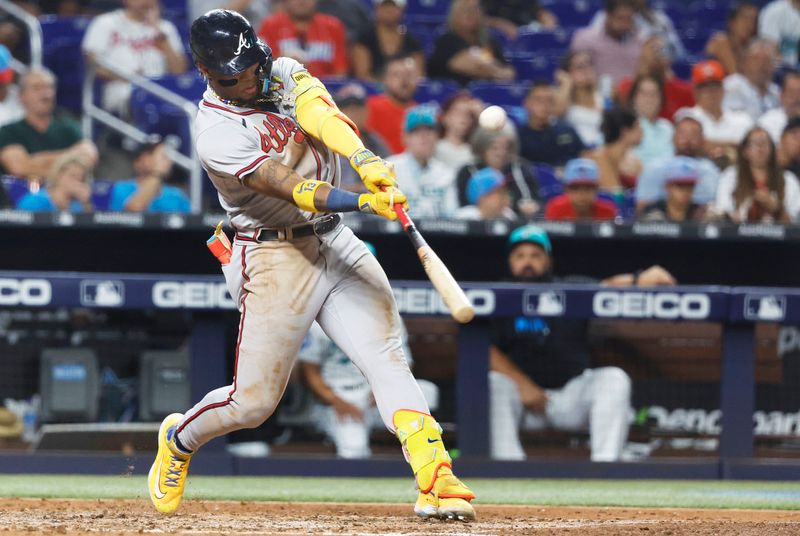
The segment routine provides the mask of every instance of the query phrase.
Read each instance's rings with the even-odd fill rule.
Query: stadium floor
[[[415,494],[411,479],[358,478],[189,477],[185,502],[175,517],[159,516],[152,508],[146,493],[146,479],[140,476],[0,475],[0,534],[13,536],[32,533],[90,535],[158,533],[196,535],[216,534],[257,535],[347,534],[392,536],[404,534],[473,534],[477,535],[538,534],[625,535],[629,534],[712,535],[800,535],[800,485],[793,482],[550,480],[474,479],[469,481],[477,493],[478,521],[467,524],[415,519],[411,507]]]

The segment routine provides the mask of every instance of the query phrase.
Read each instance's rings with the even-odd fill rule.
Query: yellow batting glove
[[[350,164],[356,171],[369,191],[375,193],[381,191],[382,188],[397,187],[397,182],[394,167],[392,164],[377,156],[369,150],[363,148],[358,150],[349,157]]]
[[[401,191],[392,187],[386,190],[373,193],[367,193],[359,195],[359,210],[364,213],[372,214],[376,214],[392,221],[397,219],[397,215],[394,210],[394,204],[401,204],[405,210],[408,208],[406,197]]]

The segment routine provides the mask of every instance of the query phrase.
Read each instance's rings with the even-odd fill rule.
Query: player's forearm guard
[[[321,181],[309,179],[296,185],[293,190],[292,195],[294,201],[297,206],[303,210],[311,212],[319,212],[314,202],[315,193],[320,186],[328,183]]]

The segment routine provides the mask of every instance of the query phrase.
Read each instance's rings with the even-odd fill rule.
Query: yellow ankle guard
[[[444,445],[441,435],[442,429],[432,416],[420,412],[409,410],[399,410],[394,413],[393,420],[396,430],[396,434],[402,445],[404,454],[414,473],[420,491],[427,494],[432,489],[440,468],[445,467],[451,470],[451,459]]]

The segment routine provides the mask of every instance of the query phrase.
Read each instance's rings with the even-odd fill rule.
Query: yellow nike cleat
[[[453,520],[470,521],[475,519],[475,512],[473,506],[469,503],[475,498],[475,494],[454,475],[449,467],[444,466],[439,469],[432,491],[438,501],[438,514],[440,518]]]
[[[180,453],[174,445],[173,436],[178,423],[183,418],[183,414],[173,413],[164,419],[159,429],[158,438],[158,451],[148,477],[148,485],[151,501],[159,512],[166,514],[173,514],[180,505],[183,494],[190,461],[191,454]]]

